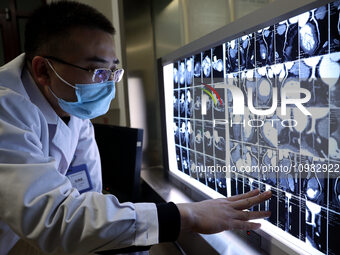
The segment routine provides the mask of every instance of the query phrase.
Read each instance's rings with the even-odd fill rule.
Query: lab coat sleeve
[[[82,164],[86,164],[88,169],[91,180],[93,187],[92,191],[102,192],[102,183],[101,166],[100,157],[97,144],[95,140],[94,133],[94,128],[92,124],[89,120],[84,120],[83,124],[80,131],[79,139],[75,153],[75,158],[73,164],[78,165]]]
[[[97,192],[87,192],[80,195],[78,191],[74,189],[68,179],[56,170],[55,160],[47,155],[48,153],[44,151],[43,145],[47,138],[43,130],[47,128],[47,124],[38,108],[24,97],[8,89],[0,88],[0,219],[10,226],[13,231],[33,244],[40,247],[44,252],[53,252],[59,250],[70,253],[83,254],[98,250],[116,249],[133,245],[150,245],[158,242],[158,227],[156,206],[152,203],[120,203],[113,195],[104,195]]]

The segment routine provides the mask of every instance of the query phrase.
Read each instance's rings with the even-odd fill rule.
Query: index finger
[[[260,194],[254,197],[248,197],[244,199],[233,202],[231,205],[234,209],[241,210],[247,209],[253,206],[262,202],[263,202],[271,197],[271,191],[267,191],[265,192]]]

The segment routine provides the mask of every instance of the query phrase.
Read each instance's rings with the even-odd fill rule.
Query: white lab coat
[[[98,150],[94,137],[93,127],[90,121],[72,116],[67,126],[56,114],[38,88],[28,71],[24,66],[24,53],[6,65],[0,68],[0,254],[6,254],[20,237],[39,247],[45,252],[61,251],[78,254],[84,254],[97,250],[120,248],[133,245],[150,245],[158,242],[158,231],[157,210],[154,203],[119,203],[114,196],[101,194],[101,168]],[[71,184],[65,174],[70,165],[87,164],[93,186],[93,191],[80,194]],[[124,169],[112,169],[119,172]]]

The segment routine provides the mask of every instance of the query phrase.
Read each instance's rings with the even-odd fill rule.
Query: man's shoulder
[[[13,123],[21,123],[27,126],[31,126],[34,122],[36,126],[36,124],[41,122],[42,117],[40,112],[36,105],[31,102],[27,97],[9,88],[0,85],[0,120]]]

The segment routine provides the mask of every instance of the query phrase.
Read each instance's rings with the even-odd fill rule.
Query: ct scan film
[[[321,253],[333,255],[340,254],[340,249],[338,233],[340,229],[340,27],[340,1],[336,1],[278,23],[216,46],[177,60],[170,64],[171,68],[164,68],[164,76],[172,86],[165,86],[164,90],[170,90],[173,97],[173,105],[166,105],[172,116],[165,116],[173,122],[173,134],[167,139],[172,141],[174,147],[168,146],[169,153],[175,154],[177,160],[176,171],[180,171],[224,196],[238,195],[257,188],[262,191],[271,190],[273,194],[272,199],[250,210],[272,210],[272,215],[267,221]]]

